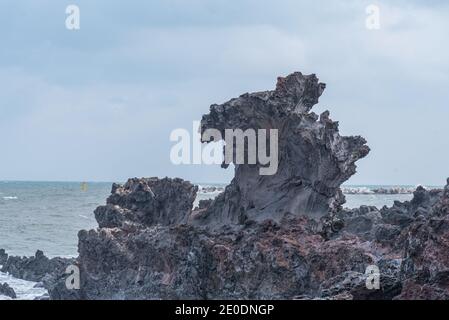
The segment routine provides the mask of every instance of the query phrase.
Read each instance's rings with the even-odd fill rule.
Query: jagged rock
[[[449,200],[449,181],[440,199],[431,211],[430,217],[424,220],[419,220],[415,222],[403,232],[405,240],[405,252],[404,259],[401,270],[401,276],[405,283],[404,288],[401,294],[398,298],[407,299],[447,299],[449,296],[449,211],[446,206]]]
[[[358,214],[344,220],[344,225],[345,231],[362,236],[369,236],[373,230],[374,226],[379,223],[382,218],[378,211],[370,211],[365,213],[361,212]]]
[[[357,171],[355,162],[368,154],[369,148],[365,145],[366,141],[361,137],[341,137],[338,132],[338,123],[330,120],[328,110],[319,116],[310,111],[317,102],[325,87],[315,75],[306,76],[296,72],[284,78],[279,78],[275,90],[242,95],[221,105],[212,105],[209,114],[202,117],[201,128],[202,133],[209,129],[218,129],[224,138],[226,129],[240,129],[244,131],[248,129],[277,129],[279,137],[279,166],[276,174],[269,176],[262,176],[258,173],[262,165],[236,164],[235,169],[235,177],[231,183],[204,214],[198,217],[202,224],[207,223],[213,226],[228,224],[243,224],[247,219],[260,221],[271,219],[278,221],[286,214],[300,215],[304,214],[318,218],[338,209],[345,201],[339,186]]]
[[[402,288],[401,282],[396,278],[389,275],[383,275],[380,279],[380,290],[372,289],[368,289],[366,285],[367,275],[363,273],[351,271],[346,271],[326,281],[322,284],[321,295],[323,297],[331,297],[339,295],[343,293],[349,293],[353,300],[391,300],[401,292]]]
[[[395,201],[392,207],[385,206],[379,210],[378,208],[370,206],[363,206],[351,210],[345,209],[337,213],[337,217],[341,220],[344,226],[341,231],[357,235],[363,239],[370,241],[376,241],[383,244],[403,248],[403,243],[397,243],[398,240],[405,240],[399,235],[408,227],[418,221],[424,221],[430,217],[444,198],[442,190],[427,190],[420,186],[413,192],[413,197],[411,201],[399,202],[401,201]]]
[[[403,228],[409,225],[419,216],[428,216],[432,211],[433,207],[440,198],[442,194],[442,190],[432,190],[428,191],[420,186],[416,190],[413,194],[413,200],[404,202],[395,201],[393,207],[389,208],[386,207],[382,208],[381,213],[385,222],[395,225],[398,225]]]
[[[434,209],[433,210],[434,215],[439,216],[445,216],[449,214],[449,179],[448,177],[447,182],[447,183],[443,191],[443,193],[439,200],[435,205]]]
[[[420,283],[410,279],[404,281],[403,289],[400,295],[399,295],[393,299],[398,300],[449,300],[449,294],[447,289],[443,289],[433,283],[431,284],[425,283]]]
[[[62,281],[49,292],[53,299],[73,298],[86,299],[291,299],[300,294],[310,294],[318,289],[323,280],[346,271],[364,272],[367,265],[373,262],[371,255],[356,238],[348,238],[333,242],[327,242],[319,235],[311,231],[309,217],[300,217],[277,223],[271,220],[260,223],[253,222],[241,227],[238,231],[234,228],[225,228],[210,234],[206,229],[188,225],[166,226],[152,226],[130,233],[126,230],[116,228],[85,231],[80,232],[79,260],[81,276],[81,290],[74,292],[65,289]]]
[[[398,226],[387,224],[380,224],[375,227],[374,234],[374,236],[375,240],[385,245],[394,243],[395,240],[400,236],[401,232],[401,228]]]
[[[186,223],[192,210],[193,203],[196,197],[198,187],[191,184],[180,179],[171,179],[167,178],[160,180],[156,178],[142,179],[130,179],[124,186],[113,184],[112,194],[107,201],[107,205],[99,207],[95,210],[95,217],[99,224],[100,228],[107,228],[122,227],[125,221],[133,222],[147,226],[159,224],[164,225],[168,225]]]
[[[8,297],[12,299],[16,299],[17,297],[15,291],[7,284],[9,283],[3,283],[5,284],[0,284],[0,295],[2,295]]]
[[[63,273],[68,265],[74,263],[75,259],[57,258],[50,259],[46,257],[42,251],[38,250],[34,257],[25,257],[9,256],[2,268],[0,272],[8,273],[17,278],[29,281],[38,282],[42,281],[46,275],[57,273]]]
[[[8,254],[6,253],[4,249],[0,249],[0,266],[3,266],[6,262],[8,258]]]
[[[209,208],[213,201],[212,199],[207,199],[209,200],[200,200],[197,208],[198,209],[200,210]]]
[[[426,190],[420,186],[415,190],[413,200],[404,202],[396,202],[391,208],[385,207],[381,209],[381,218],[370,219],[371,211],[362,208],[344,212],[342,214],[345,225],[342,231],[352,233],[374,243],[381,245],[384,251],[383,256],[400,256],[401,263],[399,272],[397,267],[384,268],[382,274],[388,273],[401,281],[402,289],[394,299],[447,299],[449,295],[449,205],[449,179],[448,184],[443,190]]]

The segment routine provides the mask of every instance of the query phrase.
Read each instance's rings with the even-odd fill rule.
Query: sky
[[[172,130],[183,127],[191,131],[192,121],[201,119],[211,104],[222,103],[243,93],[274,89],[276,78],[298,70],[306,74],[314,73],[328,86],[314,110],[317,114],[330,109],[332,119],[339,121],[342,135],[364,135],[372,150],[369,156],[358,162],[358,172],[347,184],[372,184],[443,185],[449,175],[449,41],[449,2],[431,1],[280,0],[274,1],[252,0],[162,0],[158,1],[80,0],[63,1],[45,0],[0,0],[0,180],[87,181],[123,181],[130,177],[157,176],[181,177],[196,182],[228,182],[234,173],[216,166],[187,165],[175,166],[170,162],[170,150],[174,144],[168,139]],[[67,6],[73,4],[80,8],[80,30],[67,30],[65,23]],[[372,4],[379,7],[380,29],[372,31],[366,27],[367,7]]]

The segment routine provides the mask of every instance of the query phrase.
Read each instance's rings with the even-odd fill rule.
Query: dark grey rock
[[[328,280],[322,285],[321,294],[322,297],[327,297],[334,296],[346,292],[350,294],[354,300],[390,300],[401,293],[402,285],[399,279],[389,275],[381,274],[380,277],[380,289],[368,289],[366,284],[367,276],[366,274],[352,271],[348,271]]]
[[[377,241],[384,244],[394,244],[394,242],[399,236],[401,232],[401,228],[398,226],[387,224],[380,224],[375,227],[375,234],[374,236],[376,241]]]
[[[6,283],[2,284],[0,284],[0,295],[3,295],[10,298],[15,299],[17,298],[15,291]]]
[[[331,212],[338,211],[345,200],[339,186],[356,172],[355,162],[368,154],[369,150],[363,137],[344,137],[339,135],[338,123],[330,120],[328,110],[319,117],[311,111],[326,87],[315,75],[306,75],[296,72],[284,78],[278,78],[276,90],[247,94],[220,105],[211,105],[210,113],[202,117],[201,129],[203,133],[208,129],[218,129],[224,138],[226,129],[277,129],[279,133],[279,165],[277,173],[271,176],[260,176],[259,171],[261,165],[239,164],[235,166],[235,177],[227,188],[214,202],[205,213],[198,217],[201,224],[207,223],[212,227],[228,224],[242,224],[248,219],[258,221],[269,219],[278,221],[287,214],[300,215],[304,214],[312,217],[319,218]]]
[[[4,265],[6,262],[8,258],[8,254],[6,253],[4,249],[0,249],[0,266]]]
[[[124,186],[113,184],[112,195],[108,198],[106,206],[101,206],[95,210],[95,215],[100,227],[110,228],[121,227],[125,221],[132,222],[149,226],[158,224],[167,225],[186,223],[192,210],[193,203],[196,197],[198,187],[191,184],[180,179],[172,179],[166,178],[160,180],[156,178],[142,179],[130,179]]]
[[[74,263],[75,259],[56,258],[50,259],[46,257],[42,251],[38,250],[34,257],[25,257],[9,256],[6,262],[1,269],[2,272],[11,274],[13,277],[29,281],[38,282],[42,281],[46,275],[56,273],[63,273],[68,265]]]

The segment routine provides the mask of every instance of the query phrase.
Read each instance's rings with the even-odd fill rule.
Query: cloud
[[[334,119],[340,120],[343,134],[360,134],[366,136],[374,152],[360,163],[359,172],[350,183],[437,184],[442,183],[449,158],[449,147],[445,132],[447,118],[449,49],[446,39],[449,28],[449,5],[442,1],[397,1],[393,4],[382,1],[375,2],[381,7],[381,30],[371,32],[365,28],[366,6],[373,1],[267,1],[245,0],[236,5],[225,1],[132,1],[125,4],[121,1],[78,1],[81,11],[81,31],[71,33],[64,28],[66,2],[47,1],[5,1],[0,4],[1,35],[3,42],[0,57],[0,134],[3,139],[0,179],[122,180],[130,176],[159,175],[179,176],[198,181],[220,181],[228,179],[233,174],[217,168],[173,167],[169,161],[170,144],[168,137],[171,130],[180,127],[189,129],[193,120],[198,120],[211,103],[221,103],[242,93],[274,88],[276,77],[297,70],[307,73],[316,73],[328,86],[315,111],[330,109]]]
[[[118,51],[111,54],[142,65],[160,66],[160,72],[187,78],[192,77],[205,76],[253,74],[253,76],[268,75],[281,71],[287,72],[292,66],[304,64],[305,56],[305,48],[300,39],[272,26],[263,25],[237,26],[202,28],[194,27],[162,28],[138,30],[124,39]]]

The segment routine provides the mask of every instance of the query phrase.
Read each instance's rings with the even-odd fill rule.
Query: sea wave
[[[214,186],[204,185],[206,186],[198,185],[199,190],[198,192],[202,194],[210,194],[219,193],[223,192],[225,188],[224,187]]]
[[[19,198],[15,196],[6,196],[2,198],[5,200],[16,200]]]
[[[364,195],[375,194],[384,195],[407,194],[412,194],[417,188],[413,186],[344,186],[340,188],[344,194],[353,195]],[[217,194],[223,192],[226,188],[222,186],[206,185],[198,185],[200,194]]]
[[[14,288],[18,300],[33,300],[36,298],[44,296],[48,294],[47,290],[40,285],[39,286],[36,282],[32,282],[18,279],[11,276],[11,275],[0,272],[0,283],[8,283],[10,287]],[[0,295],[0,300],[11,300],[7,296]]]
[[[390,195],[401,194],[412,194],[416,189],[416,187],[393,186],[383,187],[368,187],[364,186],[356,187],[346,186],[341,187],[343,194],[358,194],[362,195],[371,194]]]

